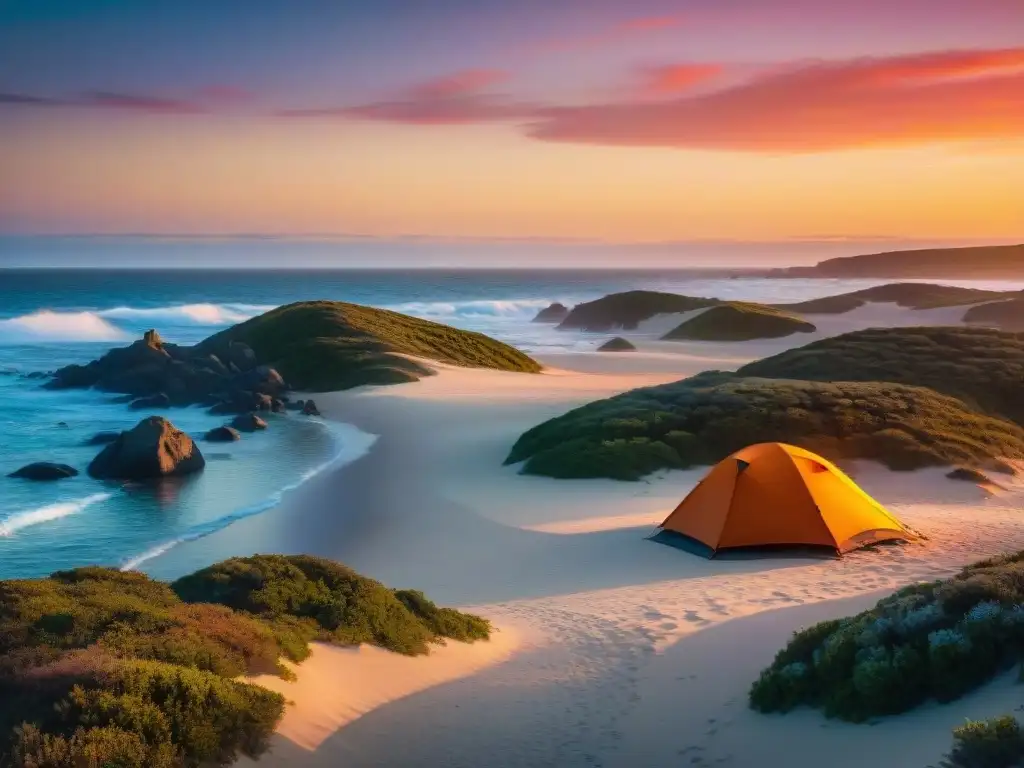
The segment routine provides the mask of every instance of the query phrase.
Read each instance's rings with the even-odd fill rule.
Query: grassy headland
[[[869,329],[822,340],[751,363],[739,369],[739,375],[770,378],[827,381],[893,382],[926,387],[957,398],[986,413],[1024,423],[1024,335],[985,328],[924,327],[913,328]]]
[[[429,368],[405,356],[418,357],[456,365],[533,373],[540,370],[540,364],[515,348],[479,333],[465,331],[386,310],[342,302],[312,301],[283,306],[216,334],[198,345],[201,350],[215,354],[233,341],[245,343],[254,351],[258,360],[276,369],[293,388],[308,391],[330,391],[368,384],[388,384],[412,381],[430,373]]]
[[[370,643],[407,655],[425,653],[430,645],[448,638],[469,641],[489,637],[487,620],[435,606],[419,592],[391,590],[336,563],[312,557],[259,556],[226,561],[168,585],[139,574],[94,567],[58,572],[45,579],[0,581],[0,764],[21,767],[117,766],[121,768],[167,768],[230,764],[239,754],[260,755],[283,712],[285,700],[278,694],[236,679],[243,675],[285,671],[278,659],[304,660],[312,639],[343,644]]]
[[[814,325],[793,313],[759,304],[739,302],[728,302],[708,309],[684,322],[661,338],[665,340],[736,341],[787,337],[795,333],[805,333],[817,330]]]
[[[636,290],[620,293],[611,294],[596,300],[575,305],[558,327],[564,329],[575,329],[588,331],[635,330],[640,323],[660,314],[681,313],[710,307],[720,303],[717,299],[711,299],[643,290]]]
[[[796,267],[772,271],[771,275],[778,277],[860,278],[869,277],[887,278],[958,279],[1012,279],[1024,277],[1024,244],[1012,245],[925,249],[888,252],[830,259],[811,267]]]
[[[970,305],[1004,298],[1017,294],[952,286],[921,283],[893,283],[852,292],[791,304],[776,305],[779,309],[808,314],[844,314],[870,303],[894,303],[902,307],[921,310]]]
[[[975,412],[959,400],[922,387],[876,382],[822,382],[775,380],[710,372],[679,382],[634,390],[580,407],[528,430],[517,440],[505,462],[509,464],[525,461],[524,473],[564,478],[604,477],[634,481],[656,470],[712,464],[749,444],[780,440],[815,451],[831,459],[856,458],[875,459],[894,469],[912,469],[931,465],[1001,466],[1001,457],[1024,458],[1024,430],[1016,424]]]

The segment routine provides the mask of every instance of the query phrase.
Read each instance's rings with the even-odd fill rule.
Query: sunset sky
[[[514,0],[248,0],[207,2],[0,0],[0,233],[351,234],[370,237],[561,238],[622,242],[718,239],[768,241],[794,238],[1024,240],[1024,0]]]

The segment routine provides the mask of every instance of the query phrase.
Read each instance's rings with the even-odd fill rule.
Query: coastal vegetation
[[[331,391],[363,385],[405,383],[433,373],[428,365],[414,358],[463,366],[536,373],[541,366],[525,354],[490,337],[385,310],[341,302],[315,301],[286,305],[224,330],[191,348],[167,343],[153,330],[129,346],[113,350],[86,365],[71,365],[57,370],[45,386],[54,389],[91,387],[136,396],[135,407],[146,408],[200,404],[210,406],[215,414],[244,414],[253,411],[284,411],[286,390]]]
[[[986,328],[924,327],[862,330],[822,340],[751,363],[739,369],[739,375],[783,379],[830,381],[892,382],[926,387],[962,400],[969,406],[986,413],[1024,423],[1024,335]]]
[[[707,308],[720,303],[717,299],[700,298],[653,291],[635,290],[626,292],[611,294],[596,300],[576,305],[559,325],[560,329],[575,329],[587,331],[607,331],[616,329],[635,330],[641,322],[660,314],[681,313]]]
[[[283,696],[237,678],[264,673],[290,674],[279,659],[300,662],[309,655],[308,643],[313,640],[343,644],[370,643],[402,654],[420,654],[447,638],[468,641],[488,638],[490,630],[487,620],[434,605],[418,591],[392,590],[335,562],[307,556],[259,556],[229,560],[166,585],[142,574],[95,567],[58,572],[44,579],[0,581],[0,764],[28,768],[77,768],[81,766],[117,766],[121,768],[168,768],[229,764],[240,754],[259,756],[284,710]]]
[[[793,267],[769,272],[772,277],[831,278],[863,278],[984,279],[1014,279],[1024,276],[1024,244],[1013,245],[907,250],[828,259],[810,267]]]
[[[844,314],[870,303],[894,303],[901,307],[921,310],[948,307],[966,306],[999,299],[1018,294],[952,286],[921,283],[894,283],[797,303],[776,305],[778,309],[807,314]]]
[[[432,372],[426,365],[411,358],[421,358],[455,365],[532,373],[540,370],[539,364],[515,348],[479,333],[466,331],[386,310],[342,302],[315,301],[296,303],[281,307],[220,332],[201,343],[198,348],[214,354],[234,343],[241,343],[252,349],[258,360],[277,369],[292,388],[308,391],[340,390],[367,384],[390,384],[413,381]]]
[[[954,578],[909,586],[880,601],[874,608],[848,618],[823,622],[795,634],[749,690],[750,705],[760,712],[784,712],[803,705],[822,709],[827,716],[859,722],[875,716],[903,713],[930,700],[948,702],[963,696],[1024,659],[1024,551],[970,565]],[[957,731],[952,765],[1018,765],[1024,753],[1018,726],[1005,719],[986,724],[974,724]],[[1012,746],[1014,762],[970,762],[967,758],[993,740]]]
[[[710,372],[680,382],[638,389],[585,405],[530,429],[517,440],[505,464],[524,462],[522,472],[561,478],[609,478],[635,481],[656,470],[712,464],[752,443],[782,441],[812,450],[830,459],[872,458],[894,469],[906,470],[935,465],[961,465],[980,468],[1006,469],[1001,458],[1024,458],[1024,429],[1014,423],[973,411],[964,402],[923,387],[881,382],[828,382],[777,380]]]
[[[815,326],[794,313],[758,304],[739,302],[728,302],[708,309],[682,323],[664,336],[664,340],[738,341],[786,337],[795,333],[813,332],[817,330]]]

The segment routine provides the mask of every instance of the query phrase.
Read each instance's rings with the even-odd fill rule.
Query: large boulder
[[[49,462],[35,462],[22,467],[9,475],[9,477],[26,479],[36,481],[45,481],[56,480],[73,477],[79,474],[77,470],[69,465]]]
[[[231,442],[240,440],[241,436],[238,430],[226,425],[213,428],[205,434],[204,439],[209,442]]]
[[[87,471],[93,477],[118,479],[141,480],[183,475],[200,471],[205,465],[205,461],[198,447],[187,434],[178,429],[167,419],[155,415],[141,421],[130,430],[124,432],[113,442],[107,445],[91,462]]]
[[[236,416],[229,425],[233,428],[241,432],[254,432],[260,430],[266,429],[268,425],[265,421],[254,413],[249,413]]]
[[[570,309],[566,306],[558,302],[551,304],[547,307],[539,311],[532,321],[536,323],[560,323],[569,315]]]
[[[287,387],[283,378],[276,370],[268,366],[261,365],[240,374],[236,379],[239,389],[248,390],[259,393],[275,396],[282,394],[286,391]]]
[[[622,337],[614,337],[600,346],[597,351],[602,352],[621,352],[636,351],[635,345],[628,340]]]
[[[222,400],[211,407],[209,412],[216,415],[233,414],[242,414],[254,411],[273,411],[273,399],[269,395],[248,391],[236,391],[228,394]]]
[[[319,416],[321,415],[315,403],[312,399],[304,401],[301,411],[302,414],[309,416]]]

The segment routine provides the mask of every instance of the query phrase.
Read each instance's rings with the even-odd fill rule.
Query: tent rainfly
[[[748,548],[825,547],[840,554],[881,541],[912,539],[912,535],[898,520],[833,464],[810,451],[780,443],[764,443],[747,447],[721,461],[708,474],[663,522],[658,537],[667,532],[682,535],[710,549],[711,557],[724,550]]]

